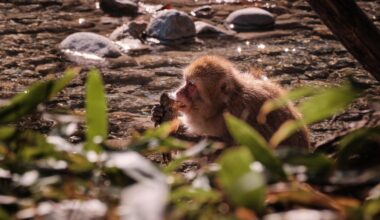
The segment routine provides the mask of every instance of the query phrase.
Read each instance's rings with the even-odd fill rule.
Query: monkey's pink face
[[[197,87],[194,83],[190,81],[186,81],[184,86],[183,86],[176,91],[175,93],[176,101],[179,102],[179,111],[186,112],[187,112],[192,109],[193,105],[193,102],[199,94],[198,91]]]

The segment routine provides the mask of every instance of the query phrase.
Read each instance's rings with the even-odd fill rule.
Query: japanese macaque
[[[239,72],[232,63],[225,59],[217,56],[204,56],[197,59],[183,70],[184,78],[184,84],[176,91],[174,96],[180,115],[179,119],[187,129],[188,132],[198,135],[225,138],[230,138],[224,119],[224,113],[227,112],[247,122],[254,128],[268,141],[282,123],[290,119],[299,119],[300,115],[290,103],[285,107],[274,111],[267,115],[266,123],[259,123],[257,119],[260,109],[265,101],[278,97],[284,93],[280,86],[268,80],[265,80],[258,74]],[[307,129],[305,127],[280,144],[289,146],[306,147],[310,146]]]

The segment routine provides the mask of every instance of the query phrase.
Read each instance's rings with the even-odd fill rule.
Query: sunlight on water
[[[79,24],[83,24],[85,21],[85,19],[83,18],[79,18],[78,21]]]
[[[104,61],[105,59],[97,55],[88,53],[81,52],[75,51],[69,49],[66,49],[62,51],[68,55],[80,57],[85,59],[101,61]]]
[[[125,52],[127,52],[132,49],[136,49],[140,48],[141,44],[141,41],[137,39],[129,39],[125,40],[117,41],[115,43],[121,47]]]
[[[156,13],[159,10],[164,6],[160,4],[159,5],[147,4],[140,2],[138,4],[140,8],[141,8],[146,12],[152,14]]]
[[[266,45],[261,43],[257,45],[257,48],[260,49],[265,49],[266,47]]]
[[[237,48],[237,52],[240,53],[242,52],[242,49],[239,45]]]

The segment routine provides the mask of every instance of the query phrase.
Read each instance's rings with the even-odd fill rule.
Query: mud
[[[113,60],[109,64],[100,67],[105,83],[108,99],[110,126],[110,138],[118,142],[128,139],[134,130],[141,130],[154,126],[150,119],[150,108],[159,102],[160,93],[169,91],[181,82],[181,69],[197,57],[206,54],[215,54],[222,55],[231,60],[243,71],[253,67],[262,68],[268,76],[288,89],[303,85],[316,85],[323,86],[339,84],[349,75],[353,75],[354,79],[367,88],[365,97],[357,101],[344,113],[333,118],[311,126],[313,143],[320,144],[340,132],[364,126],[380,124],[379,107],[375,103],[380,101],[380,84],[370,76],[334,37],[318,17],[304,1],[265,1],[223,4],[212,1],[211,6],[217,11],[210,19],[194,19],[208,22],[223,28],[223,20],[231,11],[248,6],[259,6],[270,11],[276,15],[276,24],[273,31],[240,33],[232,37],[216,38],[198,38],[193,44],[174,46],[154,45],[148,50]],[[148,21],[151,15],[147,13],[132,18],[128,17],[112,18],[96,8],[96,2],[91,0],[72,1],[68,0],[35,0],[31,1],[13,0],[0,2],[0,100],[5,100],[22,91],[34,82],[52,77],[59,77],[67,67],[76,65],[63,56],[57,46],[65,37],[74,32],[87,31],[109,36],[115,28],[131,20]],[[84,83],[86,71],[82,72],[54,101],[47,103],[47,109],[66,109],[78,112],[84,111]],[[380,28],[380,2],[375,0],[357,2]],[[188,12],[197,7],[208,4],[208,1],[187,1],[171,0],[171,7]],[[21,126],[46,132],[53,124],[38,118],[22,121]],[[152,8],[163,1],[150,0],[143,2]]]

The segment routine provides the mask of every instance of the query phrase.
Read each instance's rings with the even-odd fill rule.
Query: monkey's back
[[[257,117],[262,106],[266,101],[281,96],[284,92],[280,86],[268,80],[258,79],[248,74],[242,74],[238,81],[240,91],[234,93],[231,103],[228,107],[230,113],[246,121],[253,127],[268,141],[283,123],[289,120],[296,120],[301,118],[301,114],[296,110],[292,104],[288,104],[287,106],[272,112],[268,114],[265,123],[258,123]],[[310,146],[308,131],[306,127],[304,127],[280,144],[295,147],[302,147],[309,148]]]

